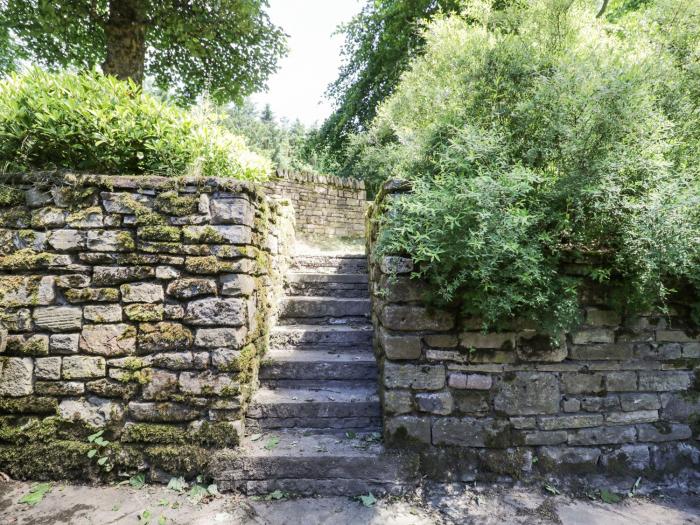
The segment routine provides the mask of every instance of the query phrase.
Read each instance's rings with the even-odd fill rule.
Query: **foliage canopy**
[[[0,171],[11,172],[52,169],[72,169],[103,173],[154,174],[167,176],[190,175],[217,176],[259,180],[267,178],[271,161],[247,149],[244,139],[231,133],[217,123],[216,117],[199,112],[189,112],[144,93],[139,86],[97,73],[51,73],[33,69],[24,74],[12,74],[0,82]]]
[[[700,4],[658,0],[635,12],[622,13],[615,21],[596,17],[590,2],[563,0],[535,0],[494,12],[487,2],[474,2],[463,16],[441,17],[428,27],[425,54],[414,61],[391,97],[380,108],[372,131],[395,136],[385,147],[397,161],[392,170],[413,182],[413,192],[389,203],[378,243],[380,253],[409,253],[417,263],[417,274],[435,285],[440,303],[459,302],[467,314],[478,316],[491,328],[517,317],[534,320],[553,334],[578,322],[578,299],[582,278],[564,270],[571,261],[585,262],[586,277],[603,283],[612,291],[612,302],[625,312],[665,304],[673,290],[697,291],[700,280]]]

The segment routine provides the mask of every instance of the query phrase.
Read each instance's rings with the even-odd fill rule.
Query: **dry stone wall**
[[[410,278],[414,263],[404,253],[379,259],[372,255],[384,201],[410,189],[404,184],[393,182],[387,184],[370,211],[367,225],[375,348],[381,371],[380,384],[386,441],[391,445],[421,449],[423,471],[434,479],[461,480],[575,473],[659,476],[681,470],[696,478],[700,473],[700,451],[698,444],[700,429],[700,336],[688,321],[687,307],[675,303],[670,315],[651,313],[624,319],[608,307],[604,289],[591,288],[580,301],[584,324],[576,332],[563,335],[554,346],[532,326],[514,322],[510,332],[481,333],[479,320],[460,317],[457,310],[435,310],[424,301],[426,285]]]
[[[306,173],[296,173],[278,170],[275,178],[265,185],[269,193],[278,198],[289,199],[295,211],[297,235],[309,237],[319,236],[326,237],[362,237],[364,233],[364,215],[366,203],[366,193],[363,181]]]
[[[256,185],[223,179],[171,179],[155,177],[53,176],[35,174],[3,180],[0,194],[0,469],[14,477],[51,478],[123,475],[147,468],[153,478],[206,473],[212,450],[236,448],[249,396],[256,383],[259,361],[264,352],[293,237],[293,210],[268,199]],[[95,446],[95,430],[105,430]]]

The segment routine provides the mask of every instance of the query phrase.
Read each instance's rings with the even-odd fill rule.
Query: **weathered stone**
[[[515,348],[515,342],[517,334],[511,332],[507,333],[494,333],[468,332],[464,332],[460,334],[460,347],[471,349],[500,349],[511,350]]]
[[[568,435],[566,431],[537,431],[533,432],[529,432],[524,435],[524,445],[539,446],[545,445],[549,446],[554,445],[558,445],[566,443]]]
[[[172,320],[179,320],[184,318],[185,312],[183,307],[179,305],[172,305],[166,304],[163,308],[164,318]]]
[[[217,289],[216,281],[212,279],[198,278],[183,278],[172,281],[167,288],[167,294],[180,299],[187,299],[207,295],[216,295]]]
[[[510,420],[511,424],[514,429],[536,429],[536,418],[532,417],[511,417]]]
[[[637,426],[639,434],[639,441],[646,442],[659,442],[666,441],[685,440],[692,437],[692,431],[690,427],[685,424],[663,422],[659,422],[655,424],[641,424]]]
[[[194,339],[191,331],[180,323],[170,322],[162,322],[153,324],[141,324],[138,339],[139,352],[167,351],[182,350],[191,348]]]
[[[136,346],[136,332],[135,328],[129,325],[120,323],[121,324],[111,324],[89,325],[84,326],[80,338],[80,348],[87,353],[100,355],[111,357],[134,354]]]
[[[39,229],[60,228],[65,225],[66,213],[65,211],[57,208],[48,207],[33,211],[32,213],[31,224],[33,228]]]
[[[93,269],[93,284],[99,286],[108,286],[146,279],[152,278],[155,274],[154,268],[147,266],[130,266],[126,267],[114,266],[95,266]]]
[[[80,274],[67,274],[63,275],[56,276],[55,281],[57,287],[62,288],[84,288],[90,285],[91,279],[89,276]]]
[[[385,362],[383,374],[384,376],[384,383],[387,388],[408,388],[416,390],[441,390],[445,385],[445,380],[446,376],[444,366],[438,365],[394,364],[396,363]]]
[[[85,389],[89,392],[97,395],[101,397],[129,399],[137,393],[139,386],[138,384],[128,383],[123,383],[106,379],[101,379],[85,383]]]
[[[428,284],[423,281],[410,279],[408,276],[402,276],[382,275],[379,282],[376,286],[376,293],[380,295],[385,300],[392,303],[403,302],[414,302],[423,300],[430,290]]]
[[[54,250],[61,251],[73,251],[84,250],[86,247],[87,233],[79,230],[63,229],[62,230],[52,231],[48,238],[48,243]]]
[[[179,270],[171,266],[157,266],[155,270],[155,277],[158,279],[168,280],[173,279],[180,277],[181,273]]]
[[[88,379],[104,377],[106,373],[105,359],[101,357],[83,356],[68,356],[63,358],[62,367],[62,375],[63,379]]]
[[[45,329],[54,332],[61,332],[75,330],[79,330],[82,325],[82,310],[80,307],[64,306],[49,306],[47,307],[38,307],[34,309],[33,317],[36,326],[41,329]]]
[[[606,422],[613,424],[624,424],[645,423],[657,421],[659,419],[657,410],[637,410],[639,411],[619,412],[614,412],[606,414]]]
[[[658,394],[633,393],[631,394],[624,394],[620,395],[620,402],[622,410],[626,411],[649,410],[658,410],[661,406]]]
[[[604,391],[604,375],[599,373],[577,373],[573,374],[562,374],[562,384],[566,393],[570,394],[593,393],[600,393]]]
[[[500,364],[515,363],[516,359],[515,351],[511,350],[504,350],[482,349],[478,350],[470,351],[468,355],[469,361],[472,364]]]
[[[150,380],[142,388],[142,395],[144,400],[166,400],[168,397],[176,392],[178,384],[178,377],[176,373],[168,372],[163,370],[153,369],[150,375]]]
[[[192,325],[201,326],[210,326],[214,325],[229,326],[244,326],[247,320],[245,301],[235,298],[222,299],[216,298],[207,298],[193,301],[187,304],[185,317],[185,321]]]
[[[46,205],[52,202],[52,196],[49,192],[43,191],[36,187],[32,187],[25,192],[25,197],[27,206],[32,207],[38,207]]]
[[[162,304],[144,303],[138,303],[134,304],[125,305],[124,312],[127,318],[132,321],[143,322],[148,322],[161,321],[164,316],[164,308]]]
[[[130,252],[134,250],[136,246],[133,233],[127,230],[89,230],[87,234],[87,248],[93,251],[112,252]]]
[[[34,367],[32,358],[22,358],[2,357],[0,360],[0,396],[19,397],[33,394],[32,376]]]
[[[381,259],[380,266],[381,272],[387,274],[406,274],[412,272],[414,267],[413,262],[410,258],[407,258],[395,256],[385,256]]]
[[[119,290],[112,288],[72,288],[64,291],[64,295],[67,301],[71,303],[100,302],[115,302],[119,300]]]
[[[565,398],[562,402],[562,407],[564,412],[578,412],[581,408],[581,400],[574,398]]]
[[[117,304],[112,304],[108,305],[86,305],[83,309],[83,315],[85,320],[97,323],[113,323],[122,321],[122,308]]]
[[[684,393],[669,393],[661,394],[661,398],[662,412],[664,419],[684,422],[688,421],[692,418],[700,417],[700,396],[688,395]]]
[[[431,334],[423,337],[423,340],[427,346],[435,348],[453,348],[457,346],[459,342],[457,335],[451,334]]]
[[[73,334],[56,334],[50,336],[49,348],[51,353],[56,354],[74,354],[79,352],[79,342],[80,334],[75,333]]]
[[[690,386],[692,379],[692,373],[688,372],[659,371],[649,372],[643,371],[639,373],[639,389],[643,391],[664,391],[685,390]]]
[[[552,414],[558,412],[560,399],[559,384],[556,377],[551,374],[532,372],[516,372],[509,375],[499,382],[494,400],[494,406],[496,410],[509,415]]]
[[[450,373],[448,381],[448,385],[453,388],[462,389],[484,390],[488,390],[492,387],[493,381],[491,375],[475,374]]]
[[[238,394],[239,385],[235,382],[235,378],[228,374],[216,374],[210,371],[193,373],[191,372],[181,372],[179,380],[180,391],[186,394],[201,395],[209,395],[228,396]]]
[[[581,409],[588,412],[597,412],[613,410],[620,408],[620,401],[618,396],[597,396],[595,397],[586,397],[581,399]]]
[[[410,391],[402,390],[386,390],[383,394],[383,408],[386,413],[398,415],[402,414],[409,413],[413,410],[412,396]]]
[[[683,357],[688,358],[700,358],[700,343],[694,342],[692,343],[687,343],[683,345],[682,349],[682,353]]]
[[[388,334],[385,330],[380,330],[379,340],[387,359],[398,360],[418,359],[421,355],[421,340],[419,336],[405,335],[398,335],[396,336]]]
[[[593,328],[591,329],[583,330],[572,333],[572,341],[574,345],[588,344],[593,343],[615,343],[615,333],[613,329],[597,328]]]
[[[102,192],[101,197],[105,210],[109,213],[114,213],[132,215],[139,211],[151,206],[152,199],[148,196],[136,193],[120,193]]]
[[[193,367],[193,353],[188,351],[186,352],[173,352],[154,354],[151,361],[154,366],[167,369],[176,370],[185,370]]]
[[[483,391],[457,390],[452,392],[452,394],[457,412],[467,415],[474,416],[479,416],[488,414],[491,410],[490,402],[488,392]]]
[[[84,383],[76,381],[36,381],[34,385],[34,390],[37,395],[56,396],[77,396],[82,395],[85,391],[85,387]]]
[[[388,443],[394,445],[401,445],[408,446],[412,445],[431,444],[431,424],[430,417],[402,416],[385,418],[385,438]]]
[[[8,331],[17,332],[25,332],[33,329],[33,322],[30,309],[26,308],[21,308],[16,310],[4,310],[0,309],[0,322]]]
[[[432,429],[432,441],[434,445],[449,445],[467,447],[505,448],[511,443],[510,426],[507,421],[489,418],[439,418],[434,421]]]
[[[101,208],[97,207],[93,207],[68,214],[66,222],[72,228],[81,228],[85,229],[96,228],[100,228],[104,226],[110,226],[111,222],[109,221],[103,216]]]
[[[37,379],[48,380],[59,380],[61,376],[61,357],[46,357],[44,358],[37,358],[35,361],[34,374]]]
[[[454,325],[454,317],[451,313],[440,310],[431,311],[426,308],[414,306],[387,305],[382,309],[380,317],[382,325],[387,329],[403,331],[409,331],[432,330],[438,331],[442,330],[446,331],[451,329]]]
[[[242,225],[209,225],[205,226],[183,226],[184,239],[186,243],[234,244],[244,245],[251,244],[252,238],[251,227]]]
[[[227,296],[246,297],[252,295],[255,289],[255,282],[254,278],[246,274],[228,274],[220,277],[220,281],[222,286],[222,295]]]
[[[163,403],[143,402],[139,402],[131,401],[128,406],[129,413],[132,418],[137,421],[154,422],[165,422],[170,423],[190,421],[198,419],[201,415],[199,411],[188,406],[180,404],[167,402]]]
[[[558,338],[553,338],[549,336],[540,334],[532,334],[527,333],[520,336],[517,343],[516,352],[517,357],[522,361],[533,362],[560,362],[567,358],[568,352],[565,335],[562,335]]]
[[[55,281],[53,276],[0,276],[0,300],[5,308],[40,305],[50,305],[55,299],[54,285]]]
[[[418,410],[422,412],[427,412],[440,415],[448,415],[452,413],[453,409],[453,399],[449,392],[416,393],[415,399]]]
[[[6,350],[11,353],[16,354],[21,354],[25,356],[44,356],[49,354],[49,336],[44,334],[36,334],[31,336],[19,335],[11,335],[7,337]]]
[[[572,346],[569,352],[570,359],[585,360],[623,360],[630,359],[633,354],[633,345],[621,343],[619,344],[602,344],[582,345]]]
[[[600,450],[596,448],[584,447],[542,447],[539,451],[538,457],[541,460],[537,463],[542,466],[546,471],[550,472],[554,471],[561,472],[574,472],[578,473],[587,472],[594,472],[601,454]]]
[[[636,441],[636,429],[632,426],[614,426],[612,427],[607,427],[587,428],[575,431],[570,433],[568,443],[571,445],[602,445],[607,444],[630,443]]]
[[[698,339],[682,330],[656,330],[656,342],[679,342],[683,343],[688,342],[692,342]]]
[[[637,373],[629,371],[630,372],[612,372],[607,374],[606,379],[606,390],[612,392],[634,391],[637,390]]]
[[[595,427],[603,424],[603,415],[596,414],[594,415],[574,415],[550,417],[542,417],[538,418],[539,427],[545,430],[557,430],[575,428]]]
[[[250,203],[245,199],[215,199],[210,199],[210,207],[211,219],[213,224],[233,224],[249,226],[253,226],[254,210]]]
[[[621,447],[609,453],[603,455],[600,460],[602,466],[612,471],[624,473],[633,472],[641,472],[650,467],[650,456],[649,447],[644,445],[622,445]]]
[[[241,362],[240,364],[241,351],[223,348],[217,348],[211,352],[211,356],[212,364],[214,367],[228,371],[240,370]]]
[[[586,308],[586,324],[591,326],[606,327],[612,327],[620,325],[622,321],[620,314],[611,310],[605,310],[594,308]]]
[[[107,400],[92,397],[87,399],[69,400],[63,400],[59,405],[59,413],[62,418],[69,421],[79,421],[95,427],[103,427],[108,423],[112,421],[118,421],[122,419],[124,414],[124,408],[122,404]]]
[[[128,303],[149,303],[162,302],[164,299],[163,287],[159,284],[145,283],[134,283],[130,284],[124,284],[119,287],[122,295],[122,301]]]

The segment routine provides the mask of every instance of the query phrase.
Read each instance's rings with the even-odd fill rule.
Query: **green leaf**
[[[133,488],[137,489],[141,489],[145,484],[145,474],[143,473],[138,473],[130,478],[129,481],[129,485]]]
[[[52,484],[48,483],[40,483],[30,488],[29,492],[22,497],[17,503],[24,504],[34,506],[41,502],[46,494],[50,492],[52,488]]]
[[[103,456],[98,459],[97,462],[98,465],[102,466],[108,461],[108,457],[107,456]]]
[[[213,496],[220,496],[220,494],[218,490],[218,486],[215,484],[210,484],[207,488],[208,493]]]
[[[272,450],[278,445],[280,441],[279,437],[275,436],[271,436],[264,446],[265,450]]]
[[[364,507],[371,507],[375,505],[377,501],[376,499],[371,492],[367,494],[369,495],[362,495],[358,496],[358,498]]]
[[[188,500],[194,505],[199,504],[203,499],[209,495],[207,488],[199,484],[195,484],[191,489],[188,496]]]
[[[559,490],[554,486],[550,484],[545,484],[543,488],[548,492],[551,494],[556,495],[557,495],[561,494]]]
[[[357,436],[358,435],[354,432],[352,431],[348,431],[345,433],[345,437],[348,439],[355,439]]]
[[[92,458],[96,455],[98,451],[96,449],[92,449],[88,451],[87,456],[88,458]]]
[[[105,430],[101,430],[97,432],[88,436],[88,442],[92,443],[93,442],[98,438],[103,435],[104,431]]]
[[[265,499],[269,501],[274,500],[279,500],[286,499],[287,496],[288,495],[280,490],[276,490],[266,495]]]
[[[158,525],[165,525],[167,520],[166,516],[160,515],[158,519]]]
[[[182,493],[189,486],[183,477],[172,477],[168,483],[167,488],[174,491]]]
[[[607,489],[600,489],[600,497],[603,502],[608,504],[612,504],[620,502],[622,498],[618,495]]]

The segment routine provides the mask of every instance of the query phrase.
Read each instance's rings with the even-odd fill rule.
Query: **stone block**
[[[385,439],[388,444],[395,446],[428,445],[431,443],[431,423],[429,417],[407,416],[394,416],[385,419]]]
[[[683,371],[641,371],[639,374],[639,390],[644,391],[657,391],[655,392],[666,391],[685,390],[690,386],[692,379],[692,373]]]
[[[215,325],[226,326],[245,326],[247,319],[247,315],[245,301],[237,298],[229,298],[225,299],[217,298],[207,298],[193,301],[187,304],[185,316],[185,321],[190,324],[197,326],[211,326]]]
[[[600,461],[601,465],[612,472],[625,473],[635,472],[640,473],[650,467],[650,454],[649,447],[645,445],[624,445],[611,452],[602,455]]]
[[[409,276],[398,276],[382,275],[380,279],[375,292],[388,302],[394,303],[397,302],[411,302],[422,301],[429,290],[428,284],[423,281],[411,279]]]
[[[104,357],[80,356],[68,356],[63,358],[62,367],[62,377],[67,380],[76,379],[88,379],[105,377],[106,373],[106,366]]]
[[[165,280],[176,279],[180,277],[181,273],[178,269],[171,266],[161,265],[163,266],[157,266],[155,270],[155,278]]]
[[[415,390],[441,390],[445,385],[446,374],[444,366],[438,365],[394,364],[396,363],[385,362],[383,371],[384,383],[387,388],[407,388]]]
[[[55,279],[53,276],[21,276],[5,275],[0,277],[0,295],[4,308],[12,308],[24,306],[47,305],[51,304],[55,298],[55,293],[54,289]]]
[[[125,306],[124,309],[124,313],[129,320],[139,322],[149,322],[162,321],[164,316],[164,307],[162,304],[146,303],[133,303]]]
[[[682,330],[656,330],[656,342],[678,342],[683,343],[697,341],[697,338],[689,334]]]
[[[154,277],[155,273],[153,268],[149,266],[95,266],[93,269],[93,285],[100,286],[110,286],[147,279]]]
[[[152,198],[142,194],[122,192],[118,193],[112,192],[101,192],[102,203],[107,213],[111,213],[133,215],[138,211],[144,210],[151,205]]]
[[[85,288],[91,284],[91,280],[90,276],[79,274],[67,274],[63,275],[55,276],[55,283],[57,287],[62,289],[69,288]]]
[[[546,430],[555,430],[579,428],[593,427],[598,426],[603,424],[603,414],[586,414],[584,415],[575,415],[548,417],[542,417],[538,418],[538,422],[541,429]]]
[[[659,418],[657,410],[636,410],[638,411],[618,412],[614,412],[606,414],[606,422],[613,424],[624,424],[647,423],[657,421]]]
[[[395,256],[383,256],[380,262],[380,268],[382,273],[389,274],[407,274],[412,272],[414,267],[412,259]]]
[[[563,334],[557,338],[553,338],[549,336],[540,334],[522,335],[517,342],[516,353],[517,357],[522,361],[531,362],[560,362],[567,358],[568,352],[566,338]]]
[[[207,225],[205,226],[183,226],[184,239],[186,243],[234,244],[239,245],[247,245],[252,243],[252,234],[250,226],[236,225]]]
[[[71,334],[56,334],[50,336],[49,345],[50,353],[55,354],[76,354],[79,350],[79,342],[80,334],[76,333]]]
[[[607,310],[595,308],[586,308],[586,324],[591,326],[602,327],[612,327],[620,325],[622,321],[620,314],[612,310]]]
[[[638,434],[640,442],[659,442],[691,439],[692,435],[692,429],[686,424],[662,422],[637,425]]]
[[[493,382],[492,376],[481,374],[450,373],[448,380],[448,385],[453,388],[461,389],[482,390],[490,390],[492,386]]]
[[[57,208],[47,207],[32,211],[31,224],[34,229],[43,229],[60,228],[65,225],[66,213],[65,211]]]
[[[173,281],[169,283],[166,291],[168,295],[181,299],[188,299],[208,295],[216,295],[217,291],[217,285],[215,279],[197,278],[181,278]]]
[[[539,450],[538,456],[540,459],[539,463],[547,472],[575,472],[579,473],[586,472],[594,472],[601,454],[600,449],[588,447],[570,447],[544,447]]]
[[[21,308],[12,311],[8,310],[0,311],[0,322],[7,331],[16,332],[25,332],[33,329],[33,324],[31,310],[27,308]]]
[[[131,401],[128,405],[128,410],[129,414],[134,420],[138,421],[160,423],[171,423],[192,421],[201,417],[200,411],[186,405],[182,404],[167,402],[160,403],[150,402]]]
[[[113,323],[122,321],[122,308],[117,304],[111,304],[107,305],[87,305],[83,307],[83,315],[86,320],[95,323]]]
[[[61,357],[46,357],[44,358],[37,358],[35,361],[34,374],[37,379],[46,380],[59,380],[61,376]]]
[[[386,413],[397,415],[409,413],[413,411],[413,406],[412,395],[410,391],[402,390],[385,390],[383,394],[383,408]]]
[[[255,290],[255,280],[252,276],[245,274],[228,274],[220,277],[221,286],[222,286],[221,294],[225,296],[246,297],[252,295]]]
[[[114,288],[72,288],[64,290],[64,296],[68,302],[76,304],[88,302],[115,302],[119,300],[119,290]]]
[[[31,336],[19,335],[11,335],[7,336],[6,350],[11,353],[17,354],[21,354],[25,356],[44,356],[49,354],[49,336],[44,334],[36,334]]]
[[[63,230],[52,231],[48,237],[48,243],[55,251],[77,251],[86,249],[87,237],[87,233],[83,231],[71,229],[61,229]]]
[[[496,386],[497,392],[493,402],[496,410],[509,415],[550,414],[557,413],[559,409],[560,395],[559,384],[556,376],[548,373],[528,372],[514,372],[506,375]]]
[[[217,374],[211,371],[203,372],[181,372],[179,379],[179,388],[182,393],[196,395],[232,396],[237,394],[240,386],[235,381],[235,376],[226,373],[222,374]]]
[[[452,413],[454,405],[452,397],[449,392],[443,392],[417,393],[415,397],[416,404],[419,411],[440,415],[448,415]]]
[[[38,307],[34,309],[33,317],[36,328],[43,329],[53,332],[61,332],[79,330],[82,325],[82,310],[80,307],[68,306],[49,306],[45,307]]]
[[[37,395],[54,396],[79,396],[85,393],[85,384],[78,381],[41,381],[37,380],[34,385],[34,390]]]
[[[569,434],[568,445],[600,445],[626,443],[632,443],[636,441],[636,431],[634,426],[614,426],[610,427],[601,427],[580,429]]]
[[[107,379],[100,379],[85,383],[85,389],[89,392],[98,396],[106,398],[113,398],[128,399],[135,396],[139,388],[139,384],[129,383],[124,383]]]
[[[0,396],[17,397],[31,395],[33,391],[32,379],[34,366],[33,359],[26,358],[0,357]]]
[[[565,398],[562,402],[562,407],[564,412],[576,412],[580,411],[581,407],[581,400],[574,398]]]
[[[104,427],[108,422],[122,420],[124,413],[124,408],[122,404],[114,401],[100,399],[95,397],[91,397],[87,399],[79,399],[75,400],[69,399],[61,401],[59,405],[59,415],[64,419],[70,421],[79,421],[94,427]]]
[[[170,305],[166,304],[163,308],[164,318],[172,320],[180,320],[184,318],[185,312],[183,307],[179,305]]]
[[[189,349],[192,345],[194,338],[191,331],[186,327],[179,323],[175,322],[161,322],[157,323],[144,323],[140,325],[138,337],[138,345],[139,353],[147,353],[159,351],[172,351]]]
[[[217,348],[211,352],[211,357],[212,365],[217,368],[222,369],[228,372],[240,370],[241,365],[241,361],[240,359],[242,354],[240,350],[236,350],[224,348]]]
[[[540,431],[528,432],[524,434],[524,444],[531,446],[539,446],[546,445],[544,446],[558,445],[566,443],[568,435],[566,431],[560,431]]]
[[[495,333],[469,332],[464,332],[460,334],[460,346],[464,348],[472,349],[497,349],[514,350],[517,334],[512,332],[504,333]]]
[[[406,331],[419,331],[423,330],[444,331],[450,330],[454,325],[454,315],[448,312],[440,310],[430,310],[423,307],[411,306],[387,305],[381,311],[380,318],[382,325],[386,328],[391,330]]]
[[[121,285],[120,289],[122,296],[122,301],[126,303],[151,303],[162,302],[164,299],[163,287],[159,284],[145,283],[134,283],[132,284],[125,284]]]
[[[572,374],[562,374],[562,383],[564,390],[567,394],[600,393],[604,391],[604,375],[599,373],[574,373]]]
[[[380,328],[379,336],[379,340],[385,354],[386,358],[394,360],[404,360],[419,359],[421,355],[421,340],[419,336],[407,335],[390,335],[384,330]]]
[[[208,348],[214,348],[218,347],[239,349],[246,343],[247,333],[247,328],[244,326],[237,328],[217,328],[207,329],[201,328],[196,331],[194,344],[199,347]]]
[[[484,391],[466,390],[454,390],[452,394],[456,410],[462,414],[473,416],[480,416],[488,414],[491,410],[490,402],[488,392]]]
[[[606,375],[606,390],[612,392],[622,392],[637,391],[637,372],[627,371],[625,372],[611,372]]]
[[[134,354],[136,347],[136,329],[128,324],[119,323],[112,324],[85,325],[80,336],[80,349],[89,354],[95,354],[109,357],[113,357]]]
[[[431,334],[423,336],[423,340],[427,346],[434,348],[454,348],[459,344],[459,340],[457,335],[453,334]]]
[[[584,345],[594,343],[615,343],[615,333],[614,329],[598,328],[589,329],[578,331],[571,334],[573,345]]]
[[[184,352],[171,352],[155,354],[151,356],[151,364],[156,367],[173,370],[185,370],[193,368],[193,354],[189,350]]]
[[[612,410],[620,409],[620,400],[618,396],[611,395],[605,396],[585,397],[581,399],[581,409],[587,412],[602,412]]]
[[[209,208],[211,215],[211,222],[214,224],[232,224],[249,226],[253,226],[254,210],[248,200],[243,198],[227,199],[221,199],[215,198],[210,200]]]
[[[582,360],[624,360],[630,359],[633,355],[633,345],[626,343],[621,343],[617,344],[585,344],[572,346],[569,351],[569,356],[571,359]]]
[[[153,369],[150,374],[150,380],[142,388],[142,395],[144,400],[167,400],[171,394],[176,393],[178,384],[178,375],[175,373],[157,369]]]
[[[451,418],[447,417],[435,419],[432,428],[432,443],[437,446],[445,445],[450,446],[473,447],[506,448],[512,444],[510,432],[511,427],[507,421],[489,418]]]
[[[135,250],[136,245],[133,233],[127,230],[89,230],[87,233],[87,248],[92,251],[103,252],[131,252]]]
[[[620,404],[623,411],[652,410],[658,410],[661,406],[660,400],[658,394],[648,393],[632,393],[628,394],[620,394]]]

